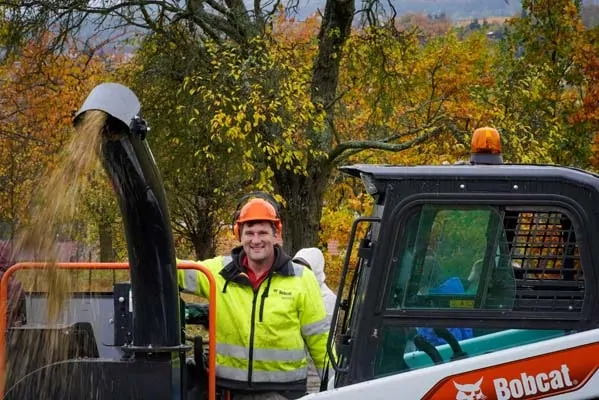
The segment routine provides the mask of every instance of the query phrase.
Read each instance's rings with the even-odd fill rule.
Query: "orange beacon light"
[[[499,133],[496,129],[489,127],[482,127],[475,130],[472,137],[471,148],[471,155],[470,162],[473,164],[502,164],[503,162],[501,150],[501,139]]]

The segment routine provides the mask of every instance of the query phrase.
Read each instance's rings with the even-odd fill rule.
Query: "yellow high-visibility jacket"
[[[235,248],[230,256],[213,258],[200,262],[213,272],[217,285],[216,314],[216,339],[217,343],[216,368],[217,384],[223,388],[253,391],[305,391],[307,375],[307,349],[321,375],[327,359],[326,348],[330,324],[327,320],[318,282],[311,270],[293,262],[279,246],[275,246],[276,260],[267,277],[255,291],[241,265],[244,255],[241,247]],[[185,291],[195,293],[207,298],[209,291],[209,282],[203,274],[195,270],[178,270],[178,285]]]

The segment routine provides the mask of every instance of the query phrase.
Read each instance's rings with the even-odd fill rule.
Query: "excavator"
[[[452,165],[401,166],[356,164],[339,167],[342,172],[360,181],[373,200],[372,214],[355,219],[348,241],[328,344],[331,372],[319,392],[305,395],[304,400],[420,399],[424,400],[599,399],[599,266],[599,174],[565,166],[509,164],[502,160],[500,134],[487,126],[473,132],[470,160]],[[57,263],[57,269],[105,268],[130,270],[130,282],[115,284],[111,293],[75,293],[60,325],[43,324],[44,297],[31,293],[27,300],[27,324],[7,328],[7,280],[17,270],[43,268],[43,263],[19,263],[6,270],[0,285],[0,374],[4,383],[0,399],[217,399],[219,393],[215,383],[215,292],[210,273],[200,263],[176,263],[168,211],[160,175],[145,138],[149,131],[136,95],[126,87],[115,83],[103,83],[90,92],[74,121],[92,109],[107,113],[110,135],[104,137],[102,161],[114,187],[123,217],[129,256],[128,262],[107,264]],[[195,268],[206,274],[213,287],[206,308],[182,303],[176,283],[176,268]],[[48,342],[49,333],[67,349],[50,357],[37,357],[31,344]],[[189,323],[202,323],[208,326],[208,341],[199,335],[190,341],[182,333]],[[26,343],[31,347],[27,363],[21,360]]]

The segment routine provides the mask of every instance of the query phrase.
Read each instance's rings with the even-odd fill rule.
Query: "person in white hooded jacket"
[[[325,261],[324,256],[321,250],[314,247],[300,249],[293,258],[293,262],[300,264],[312,270],[320,286],[321,296],[325,306],[327,321],[331,323],[336,300],[336,294],[325,284],[325,275],[324,271]],[[320,387],[321,379],[312,361],[310,359],[308,373],[308,392],[318,392]],[[332,370],[330,377],[332,379]]]
[[[294,262],[301,264],[311,269],[315,275],[320,286],[321,294],[325,307],[328,320],[331,322],[336,300],[336,294],[326,285],[325,280],[326,276],[324,271],[325,261],[324,256],[321,250],[314,247],[300,249],[293,258]]]

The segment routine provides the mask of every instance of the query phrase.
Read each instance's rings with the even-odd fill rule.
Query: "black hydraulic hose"
[[[453,353],[452,360],[467,357],[467,353],[464,352],[459,343],[453,335],[447,329],[443,328],[434,328],[433,330],[436,335],[447,342],[452,350]]]
[[[439,352],[436,348],[420,335],[416,335],[413,339],[413,343],[417,349],[423,352],[436,364],[442,364],[443,360]]]
[[[146,130],[144,121],[136,117],[130,127],[130,131],[123,130],[114,138],[114,132],[105,136],[103,144],[103,164],[110,177],[118,199],[123,219],[128,250],[133,298],[133,350],[151,349],[156,352],[164,351],[181,345],[179,304],[174,245],[169,220],[170,220],[163,183],[145,139]],[[108,126],[118,126],[123,124],[110,116]]]

